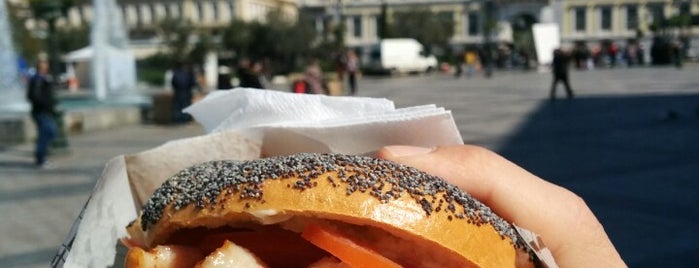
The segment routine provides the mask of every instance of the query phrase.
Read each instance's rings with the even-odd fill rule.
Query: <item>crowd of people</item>
[[[357,95],[357,81],[360,71],[360,63],[358,55],[353,49],[347,50],[343,50],[335,54],[333,58],[336,78],[339,83],[340,89],[346,95]],[[320,94],[332,94],[328,80],[324,76],[319,60],[311,57],[308,61],[304,69],[303,78],[293,81],[291,87],[291,91],[297,93]],[[347,90],[344,89],[345,81],[347,79]]]
[[[616,43],[609,41],[604,41],[591,47],[591,49],[583,43],[579,43],[574,46],[571,52],[574,64],[577,69],[591,69],[601,67],[615,67],[622,64],[626,66],[636,66],[645,64],[645,48],[641,43],[634,41],[630,41],[625,47],[621,48]]]
[[[579,42],[574,45],[570,51],[573,63],[576,69],[612,68],[620,66],[630,67],[643,66],[647,64],[656,65],[666,65],[673,64],[677,67],[681,67],[683,63],[688,45],[688,41],[683,38],[669,39],[661,37],[655,37],[648,47],[637,40],[633,39],[628,40],[624,45],[608,40],[604,40],[589,47],[585,42]]]
[[[264,89],[270,87],[269,82],[272,78],[272,74],[270,70],[270,61],[253,60],[247,57],[241,57],[232,71],[231,67],[223,65],[219,69],[216,89],[221,90],[231,89],[237,87]],[[299,93],[320,94],[330,94],[328,82],[321,67],[320,61],[315,58],[308,58],[304,67],[302,78],[292,82],[292,91]],[[335,53],[333,58],[337,79],[342,84],[347,83],[347,88],[345,91],[347,95],[355,95],[357,92],[357,81],[360,71],[360,62],[357,53],[351,49]]]
[[[344,84],[345,78],[345,74],[347,75],[349,90],[349,95],[355,95],[357,91],[357,78],[359,71],[359,59],[356,53],[353,49],[349,49],[338,52],[335,57],[335,61],[337,76],[339,80]]]
[[[674,65],[678,68],[682,67],[689,45],[689,40],[685,37],[670,39],[662,37],[655,37],[651,42],[645,43],[635,39],[630,39],[623,42],[608,40],[590,43],[585,41],[580,41],[568,46],[563,46],[564,51],[569,55],[572,66],[579,70],[587,70],[603,68],[632,67],[650,65]],[[535,53],[529,49],[524,49],[511,44],[502,43],[497,45],[492,44],[488,50],[485,45],[477,45],[467,46],[459,52],[453,54],[454,58],[455,76],[460,77],[464,72],[469,78],[475,69],[485,71],[487,67],[504,70],[513,69],[520,69],[525,70],[530,69],[535,62]]]
[[[678,68],[682,66],[683,50],[683,43],[677,41],[664,43],[655,39],[651,48],[646,48],[640,41],[628,40],[622,48],[616,41],[604,40],[591,46],[584,42],[577,42],[573,46],[556,49],[551,66],[553,77],[550,94],[551,100],[555,99],[556,86],[561,82],[564,86],[568,99],[572,99],[574,95],[568,77],[568,67],[584,70],[599,68],[613,68],[617,66],[639,66],[657,62],[674,63]],[[330,66],[322,63],[316,58],[307,59],[301,77],[291,83],[291,92],[313,94],[335,94],[356,95],[358,91],[358,78],[360,74],[360,58],[354,49],[341,49],[331,57],[336,77],[328,79],[321,66]],[[494,69],[530,69],[535,61],[533,52],[510,44],[492,44],[486,45],[465,47],[462,51],[454,54],[454,76],[458,78],[464,75],[471,78],[475,72],[482,72],[486,78],[491,77]],[[272,76],[270,60],[255,60],[245,57],[240,57],[235,66],[220,66],[216,89],[223,90],[240,87],[264,89],[269,87]],[[175,71],[171,81],[175,94],[172,107],[178,111],[191,103],[192,90],[198,85],[190,66],[187,71],[183,70]],[[184,115],[176,111],[173,116],[177,122],[190,120]],[[340,91],[335,90],[339,85]],[[651,55],[651,59],[646,55]]]
[[[238,87],[262,89],[268,88],[272,77],[270,60],[254,60],[247,57],[240,57],[234,69],[224,64],[218,68],[218,75],[215,89],[220,90],[228,90]],[[166,85],[172,89],[173,93],[172,104],[174,123],[185,123],[191,121],[191,118],[181,110],[190,105],[194,96],[194,91],[198,90],[203,93],[203,80],[201,72],[197,72],[194,66],[186,62],[177,62],[176,66],[166,75]],[[292,91],[297,93],[318,94],[330,94],[329,86],[318,59],[310,58],[305,65],[302,79],[292,82]],[[357,54],[352,48],[336,53],[334,58],[338,82],[343,84],[347,81],[348,86],[345,95],[357,95],[357,81],[360,71],[360,62]]]
[[[529,69],[532,62],[530,54],[526,49],[517,48],[513,45],[503,44],[498,45],[493,44],[489,45],[474,45],[468,46],[459,52],[454,53],[455,73],[455,77],[460,77],[464,72],[467,77],[471,77],[475,71],[483,70],[487,76],[492,75],[492,69]]]
[[[462,73],[465,73],[466,77],[470,78],[476,70],[486,70],[486,76],[490,76],[491,74],[489,69],[491,68],[492,60],[493,59],[492,52],[484,48],[467,48],[464,52],[456,54],[455,64],[455,68],[454,77],[461,77]]]

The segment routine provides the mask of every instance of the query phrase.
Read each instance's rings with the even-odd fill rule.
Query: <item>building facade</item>
[[[158,51],[160,42],[157,38],[155,32],[156,26],[162,21],[168,19],[176,19],[189,20],[200,33],[216,35],[216,30],[227,26],[234,19],[241,19],[245,21],[265,21],[269,12],[276,9],[280,9],[284,15],[290,18],[296,18],[298,9],[295,0],[150,0],[146,1],[138,0],[117,0],[118,10],[131,37],[131,47],[135,55],[139,58],[154,54]],[[93,10],[91,3],[71,7],[67,12],[67,16],[58,22],[60,26],[69,27],[78,27],[89,25],[92,20]]]
[[[686,57],[693,58],[699,58],[699,22],[696,21],[699,16],[699,1],[685,0],[597,0],[591,1],[577,0],[560,1],[561,17],[560,23],[562,44],[569,46],[584,44],[591,48],[602,44],[613,44],[622,47],[632,44],[639,44],[644,50],[646,63],[652,59],[650,52],[655,37],[661,36],[669,42],[675,42],[681,46]],[[684,17],[684,23],[689,24],[682,27],[675,26],[680,17]]]
[[[277,8],[281,9],[284,14],[294,18],[297,14],[296,1],[292,0],[151,0],[147,1],[131,0],[119,0],[117,3],[125,23],[129,28],[146,27],[152,27],[160,21],[169,18],[179,18],[192,21],[196,27],[223,27],[235,18],[250,21],[256,20],[265,21],[267,13]],[[70,8],[64,23],[71,26],[79,26],[90,23],[92,17],[92,7],[90,3]]]
[[[553,22],[559,24],[562,44],[567,47],[577,43],[595,44],[602,41],[624,43],[632,38],[649,47],[653,36],[652,25],[656,25],[678,15],[686,15],[695,20],[699,20],[699,1],[695,0],[501,0],[497,1],[483,0],[140,0],[117,0],[118,10],[131,34],[131,44],[138,58],[157,51],[157,40],[152,33],[159,21],[169,18],[181,18],[191,21],[199,30],[216,35],[215,29],[228,25],[232,19],[237,18],[249,21],[265,21],[269,11],[279,8],[289,18],[296,18],[301,10],[312,18],[318,32],[324,32],[331,24],[342,23],[345,29],[344,39],[347,46],[355,48],[365,48],[379,42],[379,24],[383,4],[389,21],[394,13],[416,8],[426,8],[438,15],[448,17],[454,22],[454,34],[449,42],[454,48],[474,44],[482,44],[485,40],[483,29],[485,14],[485,3],[495,3],[494,16],[497,20],[497,29],[490,40],[503,43],[512,43],[514,27],[523,16],[535,22]],[[59,21],[59,25],[78,27],[90,24],[93,14],[90,0],[85,4],[69,8],[66,18]],[[699,24],[675,32],[671,35],[688,37],[689,56],[699,57]],[[29,0],[9,0],[13,2],[21,2]]]
[[[497,31],[491,40],[502,43],[512,42],[513,34],[513,25],[523,16],[533,18],[535,22],[550,22],[559,24],[563,46],[570,47],[577,43],[583,43],[591,46],[603,41],[625,45],[628,41],[633,39],[647,47],[651,46],[654,25],[660,27],[671,18],[682,14],[695,21],[699,16],[699,1],[693,0],[527,0],[502,0],[495,2],[494,15],[497,19]],[[317,30],[322,31],[332,22],[344,23],[345,31],[344,39],[348,47],[359,48],[366,47],[379,41],[379,20],[382,10],[382,5],[386,5],[386,13],[390,20],[392,13],[418,7],[426,8],[438,15],[451,17],[454,24],[454,35],[449,42],[455,47],[472,44],[480,44],[484,42],[483,27],[485,14],[484,5],[487,1],[471,0],[387,0],[380,1],[369,0],[298,0],[299,9],[310,10],[315,17]],[[671,31],[670,36],[684,36],[686,41],[684,45],[688,50],[687,55],[691,57],[699,57],[699,25],[694,25],[684,29]]]
[[[683,0],[678,1],[670,0],[596,0],[592,1],[584,0],[568,0],[561,1],[562,5],[561,35],[564,42],[583,41],[596,41],[606,39],[618,41],[651,35],[653,25],[661,26],[663,22],[674,16],[681,15],[691,16],[699,13],[699,1]],[[686,34],[699,35],[699,28],[695,26],[685,30]]]
[[[469,0],[387,0],[380,1],[370,0],[352,0],[338,1],[316,0],[300,0],[298,4],[300,9],[308,11],[315,16],[315,24],[318,31],[323,31],[332,21],[344,23],[345,31],[344,39],[348,47],[365,47],[377,43],[379,39],[379,22],[382,11],[382,6],[385,5],[387,18],[391,19],[393,13],[416,8],[424,8],[428,9],[438,16],[444,16],[450,18],[454,23],[454,34],[449,42],[454,46],[473,44],[480,44],[484,41],[483,26],[485,15],[483,10],[485,1]],[[512,33],[511,24],[518,16],[527,15],[538,19],[541,9],[548,4],[545,0],[529,0],[527,1],[499,1],[493,16],[497,18],[499,31],[493,37],[494,41],[512,42]]]

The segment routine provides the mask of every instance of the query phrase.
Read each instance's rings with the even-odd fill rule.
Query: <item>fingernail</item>
[[[387,150],[390,153],[395,157],[399,157],[412,156],[426,154],[431,152],[435,149],[434,148],[430,148],[413,146],[406,146],[401,145],[397,146],[388,146],[383,149]]]

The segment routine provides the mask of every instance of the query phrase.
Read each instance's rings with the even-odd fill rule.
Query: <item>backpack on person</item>
[[[301,79],[299,79],[292,82],[291,89],[292,93],[306,94],[310,93],[310,88],[309,84],[305,81]]]

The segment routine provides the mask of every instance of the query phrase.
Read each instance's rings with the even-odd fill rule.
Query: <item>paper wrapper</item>
[[[384,99],[295,94],[255,89],[238,89],[229,91],[216,91],[186,109],[210,134],[169,142],[156,148],[134,155],[118,156],[108,162],[87,203],[52,263],[53,267],[107,267],[114,264],[118,239],[127,236],[125,226],[137,216],[137,212],[159,185],[177,171],[201,162],[224,159],[246,160],[255,158],[304,152],[359,154],[369,154],[386,145],[398,144],[430,147],[463,143],[450,111],[431,105],[396,109],[391,101]],[[533,237],[529,241],[537,242],[536,235],[530,232]],[[537,249],[546,250],[544,246]]]

